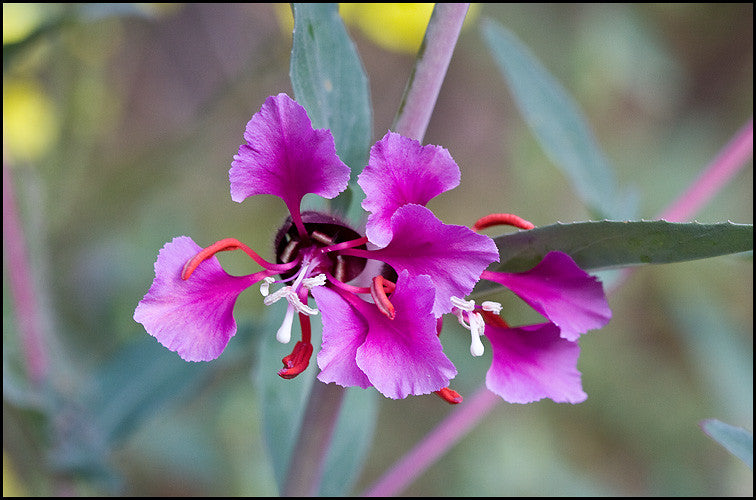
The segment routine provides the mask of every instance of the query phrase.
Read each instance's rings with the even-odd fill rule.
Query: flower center
[[[279,230],[274,241],[274,246],[277,264],[285,264],[300,258],[314,254],[313,250],[323,248],[350,241],[360,239],[361,235],[334,217],[314,211],[302,212],[302,219],[307,233],[306,237],[302,237],[289,216]],[[366,263],[366,258],[344,255],[339,252],[326,252],[319,256],[310,271],[311,276],[322,272],[327,273],[344,283],[353,279],[364,270]],[[292,269],[281,273],[281,279],[286,280],[299,273],[303,264]],[[362,244],[355,248],[367,249],[366,245]]]

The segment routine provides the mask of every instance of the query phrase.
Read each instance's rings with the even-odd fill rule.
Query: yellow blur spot
[[[3,44],[12,43],[17,42],[24,39],[35,29],[39,26],[43,18],[43,5],[32,3],[3,3]]]
[[[416,54],[421,44],[435,5],[431,3],[339,3],[339,12],[346,24],[356,27],[369,39],[378,45],[388,50],[403,53]],[[290,5],[286,4],[276,3],[274,7],[276,17],[283,32],[291,34],[294,23]],[[480,10],[480,4],[470,4],[463,28],[467,27],[477,17]]]
[[[392,51],[413,54],[417,53],[424,37],[427,26],[432,14],[435,4],[431,3],[341,3],[340,12],[346,23],[357,26],[368,38],[381,47]],[[480,8],[479,4],[471,4],[465,20],[465,25],[469,24],[472,19],[476,18]]]
[[[378,45],[391,51],[407,53],[416,53],[422,42],[426,28],[435,4],[428,3],[341,3],[340,12],[346,23],[355,25],[371,40]]]
[[[28,496],[28,493],[20,482],[13,468],[9,458],[5,452],[3,452],[3,497]]]
[[[3,82],[3,138],[4,146],[15,159],[22,160],[34,160],[46,153],[58,138],[58,122],[54,105],[38,84],[32,81],[26,81],[16,80]]]

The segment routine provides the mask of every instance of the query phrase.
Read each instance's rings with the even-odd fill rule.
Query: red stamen
[[[256,262],[263,267],[270,270],[283,271],[290,269],[298,263],[298,259],[286,264],[274,264],[267,261],[260,257],[256,252],[246,245],[233,238],[225,238],[203,249],[185,264],[181,274],[182,280],[187,280],[198,266],[204,261],[210,258],[219,252],[241,249]]]
[[[311,356],[313,352],[313,347],[311,343],[311,326],[309,316],[299,313],[300,322],[302,334],[302,340],[297,342],[291,354],[283,358],[282,361],[284,368],[279,371],[278,375],[285,379],[292,379],[301,373],[308,367]]]
[[[370,291],[376,305],[382,314],[393,320],[395,317],[395,309],[393,305],[389,300],[386,294],[387,288],[390,294],[395,289],[395,285],[380,275],[374,277],[371,284]]]
[[[504,328],[510,328],[510,327],[501,316],[491,311],[480,310],[479,312],[482,316],[485,322],[490,325],[499,327]]]
[[[472,230],[479,231],[488,227],[499,225],[508,225],[527,230],[533,229],[535,226],[530,222],[516,215],[503,213],[494,213],[481,218],[473,225]]]
[[[451,404],[457,404],[461,403],[463,399],[461,395],[448,387],[433,392],[437,395],[443,399],[447,402]]]

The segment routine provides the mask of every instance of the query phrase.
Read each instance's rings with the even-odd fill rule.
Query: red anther
[[[393,320],[395,317],[395,309],[393,305],[389,300],[386,294],[388,288],[389,293],[395,289],[395,285],[391,282],[379,275],[373,278],[370,288],[370,292],[376,305],[382,314]]]
[[[530,222],[516,215],[504,213],[496,213],[485,216],[480,219],[473,225],[472,230],[479,231],[488,227],[499,225],[508,225],[527,230],[533,229],[535,226]]]
[[[284,367],[278,373],[279,376],[285,379],[292,379],[304,371],[308,367],[310,358],[313,352],[313,348],[312,344],[308,342],[298,341],[295,346],[291,354],[283,358],[282,360]]]
[[[485,323],[502,328],[510,328],[510,327],[501,316],[491,311],[480,310],[479,312],[482,316],[485,322]]]
[[[448,387],[433,392],[437,395],[443,399],[447,402],[451,404],[457,404],[461,403],[463,399],[461,395]]]

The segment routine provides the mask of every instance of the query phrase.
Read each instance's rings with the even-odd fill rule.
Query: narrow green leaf
[[[154,338],[145,335],[140,340],[124,348],[92,378],[97,381],[89,403],[95,424],[109,443],[116,443],[127,436],[160,408],[186,395],[191,389],[199,384],[209,372],[211,366],[206,363],[192,363],[182,360],[179,356],[160,345]]]
[[[347,32],[339,14],[337,4],[297,3],[293,7],[295,21],[290,69],[290,76],[296,100],[306,108],[315,128],[329,128],[334,135],[337,152],[341,159],[353,170],[352,181],[365,164],[372,136],[372,116],[368,80],[356,49]]]
[[[605,221],[578,222],[569,224],[559,223],[493,238],[500,252],[500,263],[493,266],[491,270],[510,272],[520,272],[535,267],[549,251],[561,251],[571,256],[582,269],[589,270],[623,267],[646,264],[661,264],[700,259],[753,250],[753,224],[722,223],[712,224],[688,223],[674,223],[663,221]]]
[[[623,219],[633,217],[638,198],[634,192],[621,193],[613,170],[600,149],[583,115],[573,99],[556,79],[548,72],[531,52],[516,36],[494,21],[485,20],[482,25],[483,37],[510,89],[513,97],[521,113],[547,155],[570,180],[581,199],[600,217]]]
[[[733,455],[743,461],[749,468],[753,469],[753,435],[744,429],[727,424],[715,419],[709,419],[701,422],[700,425],[704,432],[727,450]]]

